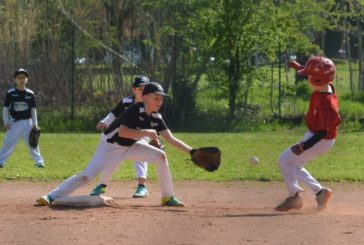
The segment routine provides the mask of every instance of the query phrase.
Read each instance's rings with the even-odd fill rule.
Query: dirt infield
[[[260,182],[240,182],[218,183],[191,181],[193,182],[175,182],[175,191],[178,198],[185,202],[186,207],[182,208],[159,207],[160,195],[157,182],[148,183],[150,195],[147,199],[135,199],[131,198],[136,182],[114,182],[109,186],[108,195],[114,197],[118,207],[80,208],[53,208],[33,206],[36,198],[54,188],[59,183],[0,182],[0,244],[148,244],[285,244],[364,244],[364,184],[346,184],[328,183],[327,186],[333,189],[334,193],[328,208],[324,212],[316,213],[313,194],[307,192],[303,194],[304,206],[302,210],[285,213],[280,213],[273,210],[274,206],[286,197],[286,189],[284,183]],[[87,194],[91,189],[91,184],[74,194]]]

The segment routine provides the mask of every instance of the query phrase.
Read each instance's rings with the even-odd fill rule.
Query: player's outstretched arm
[[[167,129],[168,130],[164,130],[160,132],[159,132],[162,137],[170,144],[176,148],[180,150],[189,154],[193,148],[190,146],[186,144],[186,143],[179,139],[174,137],[171,131]]]

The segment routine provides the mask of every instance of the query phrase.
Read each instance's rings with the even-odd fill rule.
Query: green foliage
[[[65,108],[51,109],[52,108],[38,110],[38,118],[39,124],[43,132],[54,132],[58,133],[62,132],[66,133],[71,132],[96,132],[95,128],[97,123],[98,122],[105,117],[112,107],[107,108],[100,108],[97,110],[95,110],[91,107],[76,107],[76,115],[72,120],[69,108]]]
[[[306,81],[302,81],[302,82],[297,83],[295,89],[296,87],[295,95],[299,98],[303,99],[305,101],[309,101],[311,93],[311,90],[307,82]]]
[[[216,133],[212,134],[190,133],[178,133],[174,135],[194,147],[199,147],[211,145],[219,147],[222,151],[222,164],[220,169],[212,174],[197,168],[188,160],[189,156],[167,144],[166,149],[172,175],[174,180],[200,180],[223,181],[246,180],[271,181],[283,180],[277,162],[280,153],[292,144],[303,137],[304,130],[288,130],[280,129],[275,132],[237,133]],[[23,143],[19,144],[10,158],[5,168],[0,169],[0,181],[10,180],[61,181],[83,170],[92,157],[99,139],[99,134],[42,134],[40,141],[40,148],[47,167],[43,169],[34,168],[32,160]],[[328,181],[364,181],[363,155],[360,150],[364,147],[363,133],[349,133],[341,132],[336,141],[334,148],[327,154],[316,159],[312,163],[307,165],[307,169],[319,180]],[[127,160],[113,176],[113,180],[131,180],[135,179],[133,164]],[[153,180],[157,179],[155,167],[150,163],[149,179]],[[253,156],[258,156],[261,162],[256,166],[249,164],[248,159]],[[2,133],[0,138],[1,142],[4,136]]]

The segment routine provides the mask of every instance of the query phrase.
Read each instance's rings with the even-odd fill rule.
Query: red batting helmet
[[[309,80],[312,85],[319,86],[327,84],[335,79],[336,71],[336,69],[334,63],[329,59],[324,57],[317,56],[310,58],[306,63],[304,69],[297,71],[301,75],[309,76]]]

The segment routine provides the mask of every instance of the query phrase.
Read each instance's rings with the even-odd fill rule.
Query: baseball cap
[[[164,91],[162,86],[158,83],[155,82],[151,82],[145,86],[142,94],[143,96],[147,94],[152,93],[158,94],[164,96],[168,96]]]
[[[135,77],[135,78],[132,84],[132,87],[136,88],[147,84],[150,83],[149,78],[145,76],[139,76]]]
[[[29,75],[28,71],[23,68],[19,68],[15,70],[14,74],[14,78],[16,78],[19,74],[23,74],[27,76],[25,77],[29,77]]]

